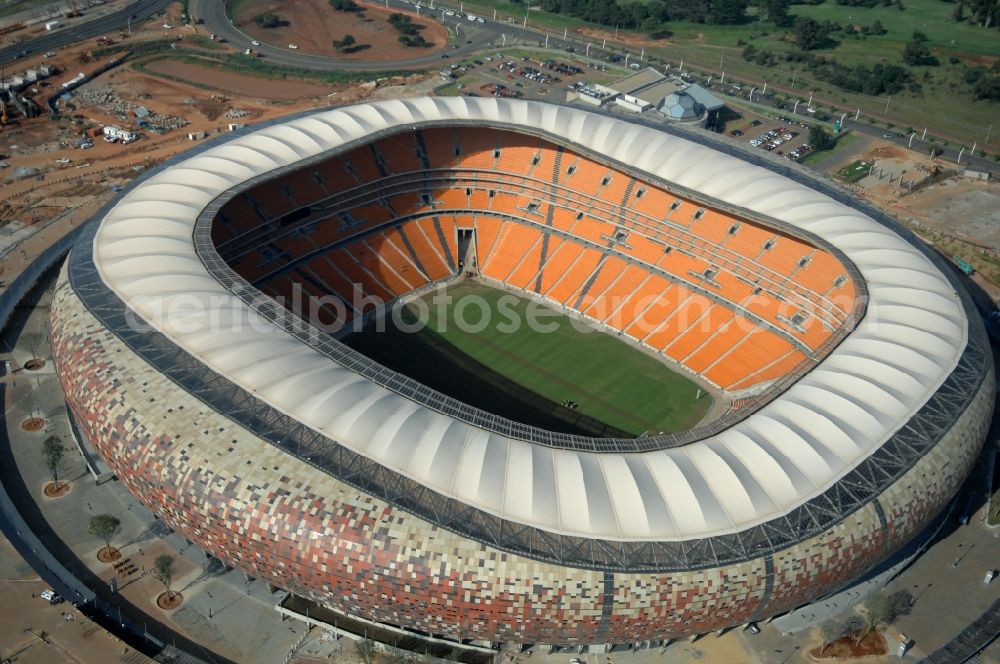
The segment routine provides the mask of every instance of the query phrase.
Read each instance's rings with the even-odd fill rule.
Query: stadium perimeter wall
[[[170,525],[210,553],[252,575],[345,612],[434,634],[499,641],[559,643],[626,643],[703,633],[778,614],[814,599],[857,578],[921,531],[956,491],[977,456],[993,404],[993,380],[984,380],[962,418],[924,457],[874,501],[818,535],[786,549],[736,564],[690,571],[630,573],[571,568],[501,551],[452,533],[360,491],[287,454],[192,396],[133,352],[89,312],[73,290],[63,270],[52,307],[52,339],[59,376],[78,423],[127,488]]]

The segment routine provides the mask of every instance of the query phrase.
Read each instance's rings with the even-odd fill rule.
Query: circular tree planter
[[[156,599],[157,606],[161,609],[166,610],[172,610],[177,608],[183,603],[183,597],[182,593],[175,591],[168,592],[164,591]]]
[[[52,482],[51,481],[45,483],[43,487],[43,492],[46,497],[51,498],[60,498],[69,494],[72,489],[71,483],[63,481],[58,483]]]
[[[45,360],[38,358],[32,358],[26,362],[23,366],[24,369],[30,371],[35,371],[39,370],[45,366]]]
[[[24,431],[31,432],[35,432],[40,430],[44,427],[46,422],[43,418],[35,417],[30,417],[22,421],[21,427]]]
[[[114,547],[110,547],[104,546],[99,551],[97,556],[98,560],[104,563],[111,563],[121,559],[122,555],[118,549]]]

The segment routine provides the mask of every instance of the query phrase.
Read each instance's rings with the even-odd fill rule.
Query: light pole
[[[846,117],[847,113],[845,113],[847,112],[843,113],[840,122],[842,128],[844,125],[844,121]]]
[[[748,102],[749,100],[752,104],[752,95],[756,88],[755,86],[753,87],[752,87],[748,96]]]
[[[883,116],[887,115],[887,114],[891,100],[891,95],[889,95],[887,99],[885,110]]]
[[[926,126],[923,131],[921,140],[924,141],[926,136],[927,130]]]
[[[964,146],[960,151],[957,159],[957,163],[961,164],[961,159],[965,150]],[[957,563],[958,559],[956,559],[956,563],[952,566],[957,566]]]
[[[644,60],[644,48],[642,48],[641,51],[640,57],[640,61]]]
[[[504,34],[501,35],[503,41],[503,45],[505,48],[506,40],[506,35]]]
[[[801,101],[802,100],[797,100],[794,105],[793,108],[793,114],[797,114],[797,107]]]
[[[706,87],[709,86],[710,86],[712,78],[711,74],[707,79],[706,83]]]
[[[545,38],[544,47],[547,48],[548,48],[549,35],[547,34],[546,33]]]
[[[913,137],[914,138],[917,132],[913,132],[910,136],[908,143],[908,148],[912,148]]]
[[[765,81],[763,87],[762,92],[762,96],[766,95],[767,81]]]
[[[605,37],[602,41],[602,50],[606,50],[606,39]]]
[[[628,66],[628,60],[630,56],[630,54],[626,52],[624,64],[627,69]]]
[[[568,28],[564,28],[564,40],[566,40],[568,35]]]
[[[592,44],[591,43],[587,43],[585,51],[585,57],[589,57],[589,48],[590,48]]]
[[[807,104],[807,107],[812,107],[812,104],[813,94],[811,91],[809,97]]]

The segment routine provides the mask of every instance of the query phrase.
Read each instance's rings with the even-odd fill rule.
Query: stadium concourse
[[[171,161],[136,184],[93,221],[60,275],[52,311],[52,338],[59,375],[78,425],[130,490],[172,527],[230,565],[340,612],[424,634],[497,643],[602,644],[656,641],[703,633],[778,615],[849,585],[920,533],[951,499],[979,452],[993,409],[992,363],[982,327],[962,286],[934,254],[889,220],[805,174],[725,146],[569,107],[503,99],[422,98],[357,105],[288,119],[246,131]],[[441,394],[375,363],[336,341],[338,324],[373,313],[353,295],[392,302],[460,278],[514,290],[585,319],[733,401],[730,411],[695,430],[635,438],[589,438],[515,422]],[[296,289],[324,298],[319,313],[294,305]]]

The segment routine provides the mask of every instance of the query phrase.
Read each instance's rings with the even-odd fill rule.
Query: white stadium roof
[[[385,101],[327,111],[261,129],[207,150],[153,176],[123,197],[103,219],[94,241],[94,260],[103,280],[138,316],[194,357],[256,397],[353,450],[436,491],[503,518],[561,534],[613,540],[680,540],[732,533],[782,515],[825,491],[883,444],[933,394],[955,366],[966,344],[967,322],[961,301],[944,275],[919,250],[873,219],[784,177],[684,139],[583,110],[524,101],[489,98],[446,97]],[[853,262],[865,279],[870,299],[864,320],[814,370],[753,415],[717,435],[680,447],[649,452],[601,453],[549,447],[513,439],[449,417],[367,380],[257,315],[210,274],[196,252],[191,235],[200,212],[216,197],[242,182],[388,128],[451,120],[497,122],[557,136],[673,183],[821,236]]]

